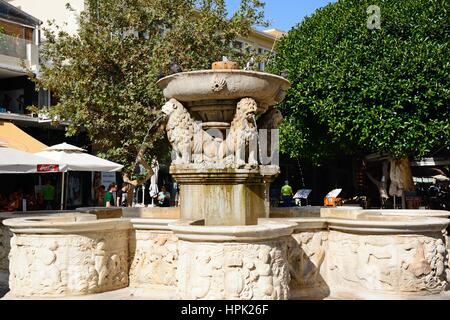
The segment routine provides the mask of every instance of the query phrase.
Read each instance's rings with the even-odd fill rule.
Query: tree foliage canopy
[[[239,10],[229,19],[224,0],[88,0],[88,9],[80,15],[78,32],[75,36],[53,28],[45,30],[46,41],[42,50],[42,57],[45,62],[37,82],[40,87],[51,90],[57,96],[58,104],[46,110],[49,114],[59,116],[61,121],[71,120],[66,134],[73,135],[85,128],[96,149],[102,152],[105,157],[124,164],[129,172],[133,169],[134,161],[151,123],[155,123],[148,136],[149,156],[161,158],[160,152],[167,143],[161,143],[164,131],[157,120],[163,100],[162,92],[156,85],[157,78],[171,73],[171,65],[176,64],[184,71],[209,68],[212,62],[220,60],[225,56],[242,63],[248,59],[251,53],[236,51],[231,44],[238,36],[246,36],[254,24],[264,24],[263,11],[264,4],[257,0],[243,0]]]
[[[337,154],[359,155],[375,152],[387,152],[397,158],[411,155],[424,156],[443,147],[450,148],[449,53],[449,16],[450,2],[442,0],[381,0],[376,2],[381,14],[381,29],[368,29],[368,8],[375,3],[371,1],[340,0],[317,11],[294,28],[278,43],[276,56],[269,68],[274,73],[288,72],[292,86],[285,100],[279,107],[286,119],[281,129],[281,150],[293,157],[301,157],[318,163]]]

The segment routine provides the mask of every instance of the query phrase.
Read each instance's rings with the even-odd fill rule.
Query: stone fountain
[[[167,134],[174,151],[174,155],[170,173],[181,186],[181,220],[170,226],[179,240],[180,267],[178,268],[180,297],[188,299],[205,298],[209,299],[264,298],[282,299],[288,297],[288,287],[285,280],[289,278],[288,266],[283,258],[285,254],[284,239],[291,234],[295,224],[287,222],[257,221],[268,216],[268,185],[279,173],[279,167],[272,156],[277,150],[261,146],[256,117],[271,112],[272,107],[283,100],[290,85],[286,78],[264,73],[225,68],[221,63],[215,63],[212,70],[198,71],[175,74],[159,80],[158,84],[168,101],[161,110],[168,116]],[[271,153],[263,154],[268,148]]]
[[[256,225],[259,217],[268,217],[267,207],[265,202],[267,185],[279,174],[279,168],[273,156],[277,154],[277,150],[273,150],[261,161],[256,117],[263,114],[270,114],[272,106],[282,101],[290,84],[285,78],[265,73],[228,69],[219,69],[221,64],[215,63],[216,69],[175,74],[159,80],[158,85],[163,89],[164,95],[169,100],[163,107],[162,111],[168,115],[167,132],[175,154],[170,172],[181,186],[181,218],[186,219],[204,219],[206,226],[233,226]],[[264,129],[278,129],[268,127],[263,123]]]
[[[124,299],[325,299],[419,299],[425,297],[449,299],[448,286],[450,278],[448,228],[450,212],[429,210],[363,210],[359,208],[317,208],[306,214],[301,210],[270,209],[267,202],[269,184],[279,173],[277,162],[277,135],[268,135],[269,145],[264,145],[263,133],[257,128],[276,129],[282,118],[272,106],[283,100],[290,83],[283,78],[264,73],[225,68],[224,63],[216,63],[213,70],[178,73],[159,80],[158,84],[168,101],[161,109],[167,116],[167,132],[174,154],[170,172],[181,186],[181,208],[175,208],[79,208],[78,212],[60,214],[48,212],[28,213],[18,217],[10,213],[0,213],[0,291],[6,284],[10,291],[3,299],[51,298]]]

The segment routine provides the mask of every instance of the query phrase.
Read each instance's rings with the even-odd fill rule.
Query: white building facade
[[[35,17],[43,22],[42,27],[49,27],[48,21],[51,20],[64,31],[65,31],[72,35],[77,33],[78,27],[78,19],[79,13],[85,9],[85,0],[5,0],[9,3]],[[75,11],[68,10],[67,4],[70,4],[70,7]]]

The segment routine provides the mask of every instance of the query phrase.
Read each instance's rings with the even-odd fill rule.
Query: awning
[[[53,172],[67,171],[67,165],[58,163],[58,162],[32,154],[14,149],[5,147],[0,144],[0,173],[11,174],[17,174]]]
[[[0,120],[0,140],[4,143],[6,147],[15,149],[31,153],[39,152],[48,147],[16,126],[12,123],[8,121]]]
[[[434,166],[443,166],[450,165],[450,158],[435,158],[431,157],[433,158],[429,158],[415,159],[417,160],[411,162],[411,166],[414,167]]]
[[[62,143],[54,146],[49,147],[42,151],[34,154],[47,158],[62,164],[67,164],[67,171],[90,171],[109,172],[120,171],[123,167],[123,165],[106,160],[89,154],[84,152],[85,150],[66,143]]]

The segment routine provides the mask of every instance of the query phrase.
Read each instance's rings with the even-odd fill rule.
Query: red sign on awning
[[[49,164],[39,164],[41,165],[37,165],[37,172],[58,172],[59,170],[59,165]]]

